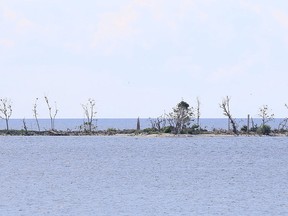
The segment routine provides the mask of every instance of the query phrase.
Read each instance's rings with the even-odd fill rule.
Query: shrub
[[[261,126],[257,129],[257,131],[259,134],[268,135],[271,133],[271,127],[268,125],[265,124]]]
[[[243,132],[247,132],[247,128],[248,129],[247,125],[243,125],[245,126],[242,126],[240,130]]]
[[[173,127],[171,126],[166,126],[168,127],[164,127],[163,130],[164,133],[171,133],[173,129]]]

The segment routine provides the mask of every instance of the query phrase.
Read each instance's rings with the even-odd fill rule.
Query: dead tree
[[[93,123],[95,116],[98,113],[94,110],[95,108],[95,100],[89,98],[87,103],[86,104],[82,104],[82,107],[84,111],[84,113],[86,120],[84,122],[84,130],[87,131],[92,132],[92,129],[96,128],[93,124]]]
[[[6,98],[2,99],[0,99],[0,118],[5,120],[6,124],[6,130],[9,131],[9,120],[12,114],[12,108],[11,101]]]
[[[152,119],[150,118],[151,127],[157,131],[161,132],[161,131],[166,125],[166,119],[165,115],[166,114],[162,115],[154,119]]]
[[[287,117],[285,118],[279,123],[278,130],[283,130],[281,131],[286,130],[287,130],[288,126],[287,128],[288,122],[288,118]],[[286,104],[285,105],[285,106],[288,110],[288,105]]]
[[[200,113],[201,115],[200,110],[200,101],[198,97],[197,97],[196,101],[197,99],[196,113],[196,117],[197,125],[200,126]]]
[[[37,125],[38,131],[40,131],[40,127],[38,119],[37,104],[38,98],[36,98],[35,103],[34,103],[32,111],[33,111],[33,115],[35,118]]]
[[[51,128],[52,131],[55,130],[55,126],[54,124],[56,116],[58,112],[57,106],[55,101],[55,106],[54,111],[53,113],[52,107],[51,107],[47,96],[44,97],[44,98],[46,102],[48,108],[50,120]]]
[[[230,99],[227,95],[226,98],[223,99],[221,105],[220,103],[220,107],[223,111],[223,114],[228,117],[229,121],[231,124],[233,129],[233,133],[237,135],[238,135],[238,133],[235,120],[232,117],[230,110]]]
[[[263,126],[274,119],[274,114],[270,114],[269,111],[268,105],[263,105],[263,106],[259,108],[259,117],[261,118],[262,122],[262,126]]]

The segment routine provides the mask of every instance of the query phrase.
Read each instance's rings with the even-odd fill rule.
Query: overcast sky
[[[85,0],[81,1],[71,0],[0,0],[0,98],[10,98],[13,105],[13,118],[33,118],[32,109],[35,98],[39,98],[39,118],[47,118],[48,114],[44,99],[45,94],[53,104],[55,100],[60,113],[56,117],[83,117],[82,105],[89,98],[96,99],[97,117],[155,117],[170,111],[182,98],[192,106],[196,106],[196,96],[201,100],[201,117],[223,117],[219,104],[226,95],[231,97],[231,109],[233,117],[246,117],[248,113],[257,118],[258,108],[265,104],[269,106],[276,117],[288,116],[288,110],[283,105],[288,102],[288,1],[284,0],[123,0]]]

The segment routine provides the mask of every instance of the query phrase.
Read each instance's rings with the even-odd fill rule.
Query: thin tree
[[[137,131],[140,131],[141,127],[140,126],[140,118],[138,116],[137,120],[137,124],[136,127]]]
[[[6,98],[2,99],[0,99],[0,117],[1,119],[5,119],[6,125],[6,130],[9,131],[9,120],[12,114],[12,108],[11,101]]]
[[[84,113],[86,120],[84,123],[84,130],[87,131],[92,132],[92,130],[95,126],[94,127],[93,123],[95,116],[98,113],[94,110],[95,108],[95,100],[90,98],[89,98],[87,103],[86,104],[82,104],[82,107],[84,111]],[[87,128],[88,126],[88,130]]]
[[[288,117],[287,119],[287,117],[283,119],[279,124],[278,129],[284,131],[282,130],[287,130]],[[286,104],[285,105],[285,106],[288,110],[288,105]]]
[[[230,99],[227,95],[226,98],[223,99],[221,105],[220,103],[220,107],[223,111],[223,114],[228,117],[229,121],[231,124],[233,129],[233,133],[237,135],[238,135],[238,133],[235,120],[232,117],[230,110]]]
[[[47,96],[44,97],[44,98],[46,102],[48,108],[50,120],[51,128],[52,131],[55,130],[55,126],[54,124],[56,116],[58,112],[57,106],[55,101],[55,107],[53,112],[52,108],[53,107],[51,107]]]
[[[34,103],[32,111],[33,111],[33,115],[35,118],[37,124],[38,130],[39,131],[40,131],[40,127],[38,119],[37,104],[38,98],[36,98],[35,103]]]
[[[268,106],[269,105],[263,105],[263,106],[259,108],[259,117],[261,118],[262,122],[261,126],[263,126],[274,119],[274,114],[270,114],[270,112]]]
[[[197,100],[196,111],[196,117],[197,125],[200,126],[200,113],[201,115],[200,110],[200,101],[198,97],[195,99]]]

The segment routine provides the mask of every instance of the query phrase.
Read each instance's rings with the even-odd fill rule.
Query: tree
[[[95,116],[98,113],[94,110],[95,108],[95,100],[89,98],[87,103],[86,104],[82,104],[82,107],[84,111],[84,116],[85,114],[86,121],[84,121],[84,130],[87,131],[92,132],[92,128],[96,128],[95,127],[93,124],[93,123]]]
[[[274,114],[270,114],[270,112],[268,106],[269,105],[263,105],[263,106],[259,108],[259,114],[258,114],[262,121],[262,123],[260,127],[259,127],[257,131],[258,131],[258,133],[266,135],[269,135],[271,131],[271,127],[268,125],[267,124],[268,122],[273,120],[274,116]]]
[[[258,114],[262,121],[261,127],[262,126],[263,126],[274,119],[274,114],[270,114],[270,112],[268,106],[269,105],[263,105],[263,106],[259,108],[259,114]]]
[[[9,120],[12,114],[12,108],[11,101],[6,98],[2,99],[0,99],[0,117],[1,119],[5,119],[6,125],[6,130],[9,131]]]
[[[229,121],[229,123],[231,123],[233,129],[233,133],[237,135],[238,135],[238,133],[236,123],[234,119],[232,117],[230,110],[230,99],[227,95],[226,98],[223,99],[221,105],[220,103],[220,107],[223,111],[223,114],[228,117]]]
[[[34,103],[32,111],[33,111],[33,115],[35,118],[37,124],[38,130],[39,131],[40,131],[40,127],[38,119],[37,104],[38,98],[36,98],[35,103]]]
[[[165,114],[160,116],[156,118],[153,118],[155,119],[150,118],[150,121],[152,129],[157,131],[160,132],[161,132],[161,129],[162,131],[164,127],[165,129],[166,124],[166,120],[167,122],[165,115]]]
[[[198,97],[197,97],[196,101],[197,100],[196,112],[197,126],[200,126],[200,113],[201,115],[200,110],[200,101]]]
[[[280,122],[278,128],[281,132],[282,131],[287,130],[288,120],[287,116],[286,118],[282,119],[284,120]],[[285,106],[288,110],[288,105],[286,104],[285,105]]]
[[[171,127],[173,127],[175,133],[178,134],[185,128],[188,126],[193,119],[194,114],[192,109],[188,103],[182,100],[181,102],[177,104],[177,105],[173,110],[172,112],[168,114],[168,118],[167,119]]]
[[[57,106],[55,101],[55,105],[54,112],[52,111],[52,107],[51,107],[47,96],[44,97],[44,98],[46,102],[48,108],[50,120],[51,128],[52,131],[55,130],[54,124],[56,115],[57,115],[58,111]]]
[[[140,118],[138,116],[137,120],[137,124],[136,127],[137,131],[140,131],[141,128],[140,123]]]

